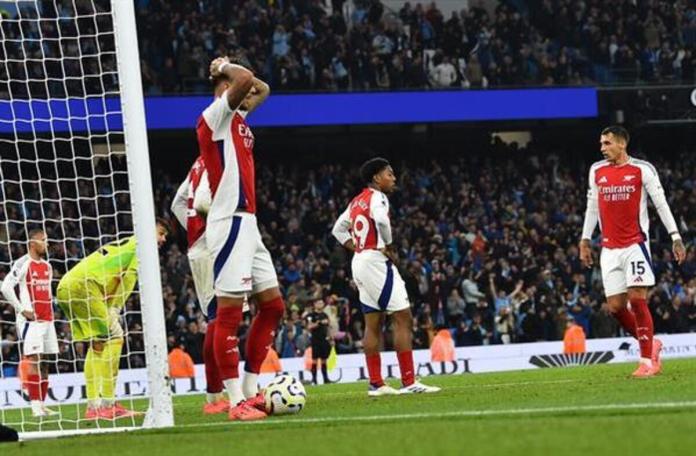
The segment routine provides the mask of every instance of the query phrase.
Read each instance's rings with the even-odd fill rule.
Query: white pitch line
[[[488,384],[476,384],[452,386],[443,387],[445,391],[485,388],[506,387],[510,387],[545,384],[547,385],[552,384],[558,384],[577,383],[584,380],[565,379],[563,380],[533,381],[519,382],[492,383]],[[348,392],[330,392],[328,393],[322,392],[320,397],[355,396],[364,396],[366,395],[365,391],[350,391]]]
[[[474,417],[560,413],[625,410],[665,409],[684,408],[696,408],[696,401],[684,401],[680,402],[640,403],[587,405],[551,407],[487,410],[468,410],[436,413],[430,412],[426,413],[390,414],[363,416],[343,416],[308,418],[291,418],[287,420],[275,419],[243,422],[232,421],[208,423],[179,425],[175,427],[186,428],[231,426],[248,425],[252,426],[279,425],[348,422],[367,422],[389,420],[402,420],[457,417]]]

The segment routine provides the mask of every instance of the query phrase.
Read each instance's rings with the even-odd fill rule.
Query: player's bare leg
[[[660,372],[661,368],[659,357],[662,345],[661,342],[654,344],[653,339],[654,330],[653,321],[647,301],[648,287],[628,287],[627,298],[631,305],[631,311],[634,313],[636,321],[636,335],[640,349],[640,367],[633,373],[634,377],[647,377],[655,375]],[[653,349],[657,347],[657,352]]]
[[[363,340],[363,347],[367,366],[369,381],[369,386],[368,395],[374,397],[386,395],[398,395],[399,392],[385,383],[382,377],[381,370],[381,362],[380,349],[384,319],[384,314],[380,312],[370,312],[364,314],[365,324],[365,328]]]
[[[394,335],[394,344],[398,360],[401,373],[402,383],[401,394],[424,393],[434,393],[440,391],[440,388],[425,385],[415,379],[415,373],[412,349],[412,325],[413,317],[410,308],[392,313],[392,319]]]

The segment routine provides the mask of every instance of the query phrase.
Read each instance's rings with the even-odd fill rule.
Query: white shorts
[[[206,239],[210,250],[214,258],[213,269],[213,275],[215,295],[225,297],[241,297],[248,293],[254,294],[278,286],[277,274],[269,252],[263,243],[257,224],[256,216],[248,213],[236,213],[233,217],[210,222],[206,228]]]
[[[215,292],[213,286],[213,268],[214,258],[210,252],[204,248],[198,250],[189,250],[188,258],[197,297],[203,314],[207,317],[209,304],[215,297]]]
[[[636,287],[653,286],[655,283],[655,278],[653,270],[649,247],[648,243],[639,243],[623,248],[603,248],[600,255],[600,263],[605,294],[607,297],[619,294],[626,293],[628,287]]]
[[[352,262],[352,268],[353,278],[358,287],[360,300],[364,313],[375,312],[384,312],[391,313],[406,309],[410,306],[404,282],[397,269],[388,258],[378,251],[369,250],[354,255]]]
[[[26,356],[41,354],[59,354],[58,342],[54,324],[52,321],[28,321],[24,320],[21,324],[21,339],[23,342],[23,354]]]

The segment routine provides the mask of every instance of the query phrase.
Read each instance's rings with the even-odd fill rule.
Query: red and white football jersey
[[[3,294],[19,313],[23,310],[33,310],[36,321],[53,321],[52,296],[51,282],[53,273],[51,265],[43,259],[35,260],[26,254],[13,264],[11,270],[4,279],[2,287]]]
[[[210,209],[208,213],[208,222],[231,217],[237,210],[252,213],[256,212],[254,159],[253,155],[254,137],[245,119],[246,112],[229,108],[225,92],[221,97],[217,98],[204,110],[197,123],[197,136],[200,154],[205,163],[212,197]]]
[[[630,158],[628,162],[622,165],[614,165],[605,160],[596,163],[591,166],[589,176],[588,213],[596,207],[600,226],[602,246],[609,248],[623,248],[648,240],[649,222],[647,203],[648,196],[652,199],[665,225],[670,232],[676,231],[676,225],[667,205],[664,194],[656,169],[646,161]],[[582,238],[589,238],[594,227],[588,228],[587,219]]]
[[[192,166],[185,180],[180,186],[172,203],[172,210],[180,223],[185,227],[187,232],[188,247],[190,251],[202,237],[205,232],[206,220],[194,209],[194,202],[196,194],[199,190],[206,191],[203,187],[208,186],[206,167],[203,159],[199,156]]]
[[[392,242],[389,214],[389,203],[385,194],[372,188],[365,188],[360,194],[353,199],[346,210],[339,218],[334,226],[333,235],[343,244],[351,237],[357,254],[369,250],[380,250]]]

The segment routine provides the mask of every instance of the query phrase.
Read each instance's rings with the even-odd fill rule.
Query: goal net
[[[30,234],[42,229],[48,238],[45,258],[52,267],[52,305],[58,353],[53,356],[48,325],[23,319],[6,298],[0,297],[0,423],[16,428],[26,438],[173,425],[171,399],[167,382],[167,355],[151,184],[133,3],[129,0],[0,0],[0,251],[0,279],[8,279],[13,266],[28,252]],[[27,273],[16,279],[15,295],[21,301],[23,287],[35,294],[36,274],[30,266]],[[110,260],[85,269],[76,266],[95,252]],[[40,342],[43,346],[38,367],[27,354]],[[139,279],[130,294],[128,274]],[[38,393],[43,406],[30,402]]]

